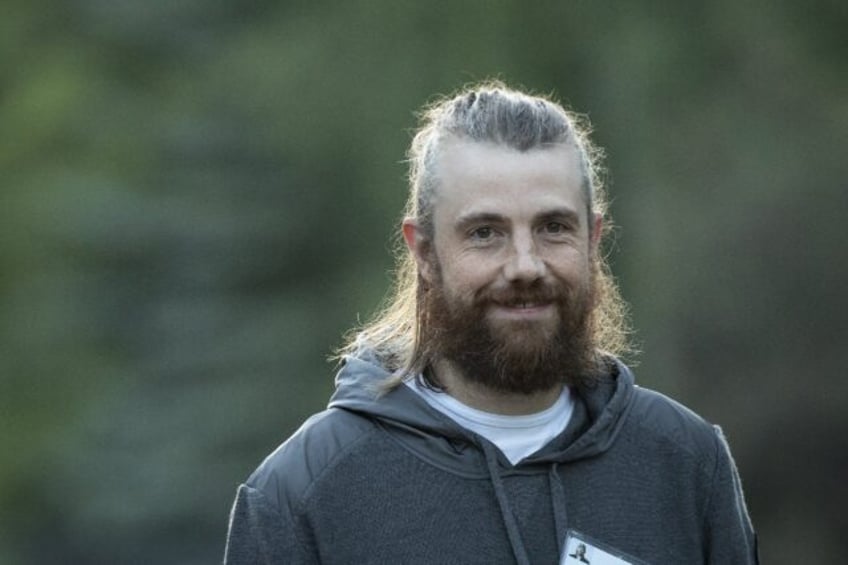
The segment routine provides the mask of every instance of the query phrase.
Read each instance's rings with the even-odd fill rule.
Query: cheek
[[[547,261],[548,267],[553,271],[563,276],[568,277],[582,276],[588,269],[590,261],[589,255],[582,250],[576,247],[570,247],[565,249],[561,249]]]
[[[587,287],[589,285],[591,268],[588,261],[584,259],[573,261],[561,262],[555,266],[549,266],[549,276],[560,284],[566,285],[574,289]]]
[[[459,294],[471,293],[491,283],[497,277],[497,270],[488,262],[471,257],[465,256],[442,262],[442,279],[446,287],[452,288],[454,293]]]

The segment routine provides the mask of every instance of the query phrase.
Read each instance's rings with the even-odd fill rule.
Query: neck
[[[506,392],[494,390],[480,383],[469,381],[452,362],[441,360],[434,363],[433,368],[445,392],[470,407],[487,412],[504,415],[524,415],[540,412],[552,406],[562,393],[563,385],[558,385],[546,390],[527,394]]]

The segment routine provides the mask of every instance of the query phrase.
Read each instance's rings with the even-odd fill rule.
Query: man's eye
[[[545,225],[545,231],[550,234],[557,234],[562,233],[567,231],[567,227],[561,223],[557,222],[550,222]]]
[[[474,230],[471,235],[473,239],[483,240],[490,239],[494,234],[493,228],[489,227],[481,227]]]

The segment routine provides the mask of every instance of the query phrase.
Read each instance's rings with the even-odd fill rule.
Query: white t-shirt
[[[540,412],[526,415],[504,415],[487,412],[467,406],[448,394],[435,391],[420,384],[418,379],[408,379],[405,384],[417,393],[431,406],[449,417],[461,426],[488,439],[502,451],[513,465],[538,450],[563,431],[568,424],[574,408],[574,400],[568,387],[564,387],[562,393],[552,406]]]

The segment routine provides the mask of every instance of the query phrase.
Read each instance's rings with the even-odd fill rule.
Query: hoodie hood
[[[346,356],[342,367],[336,377],[336,390],[329,402],[329,408],[340,408],[361,414],[378,422],[411,450],[431,463],[451,472],[469,476],[488,475],[485,451],[495,452],[500,467],[504,470],[514,468],[504,456],[485,439],[461,427],[448,417],[433,408],[406,386],[399,386],[385,392],[385,384],[392,375],[382,367],[373,352],[365,349],[353,356]],[[606,371],[592,386],[574,388],[576,404],[572,419],[564,432],[541,450],[518,463],[515,468],[529,471],[536,465],[540,471],[555,463],[562,463],[596,456],[606,451],[614,443],[629,408],[634,391],[633,373],[617,359],[609,358]]]

